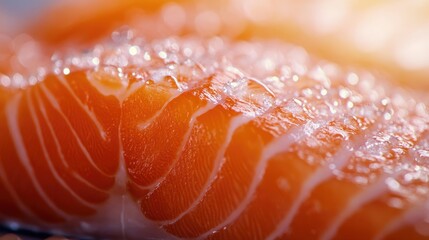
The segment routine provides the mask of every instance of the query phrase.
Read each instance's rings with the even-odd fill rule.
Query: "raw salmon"
[[[318,35],[311,42],[305,33],[291,31],[297,23],[281,20],[277,15],[267,18],[265,12],[284,12],[258,8],[254,1],[242,8],[243,1],[226,1],[222,4],[190,1],[182,4],[128,0],[120,1],[86,2],[55,9],[53,19],[61,17],[69,22],[46,20],[31,33],[41,42],[32,41],[29,35],[2,38],[0,71],[0,224],[11,231],[21,230],[81,238],[140,239],[167,239],[186,238],[209,239],[429,239],[429,143],[427,98],[423,90],[407,89],[392,82],[393,77],[349,65],[350,52],[339,53],[341,65],[318,58],[301,47],[271,40],[247,40],[253,36],[278,37],[300,43],[323,56],[335,58],[330,36],[327,46]],[[125,21],[129,26],[112,32],[108,31]],[[398,76],[416,76],[400,68]],[[85,8],[78,17],[70,7]],[[372,59],[379,68],[386,59]],[[302,10],[307,4],[290,5]],[[335,49],[351,49],[334,43]],[[112,37],[100,42],[106,33]],[[136,7],[145,11],[128,12]],[[228,37],[212,37],[218,33]]]
[[[427,98],[418,90],[406,90],[371,72],[341,66],[316,58],[299,47],[275,41],[231,41],[222,38],[176,37],[147,41],[128,30],[112,33],[113,38],[84,51],[58,54],[52,58],[51,68],[39,69],[39,75],[1,75],[0,114],[0,217],[3,224],[13,229],[24,228],[78,237],[88,236],[118,239],[167,238],[246,239],[428,239],[429,193],[429,151]]]

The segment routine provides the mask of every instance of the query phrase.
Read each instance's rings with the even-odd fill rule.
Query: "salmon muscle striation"
[[[51,59],[51,66],[38,69],[33,75],[0,75],[0,221],[12,229],[22,228],[80,237],[86,236],[130,239],[153,238],[241,239],[383,239],[429,239],[429,132],[427,102],[420,92],[399,87],[379,75],[358,69],[349,68],[315,58],[300,47],[274,41],[244,41],[232,42],[222,38],[183,37],[148,40],[126,31],[112,34],[113,38],[84,51],[56,53]]]

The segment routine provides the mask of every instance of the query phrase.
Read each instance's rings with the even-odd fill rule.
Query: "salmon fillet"
[[[121,239],[163,238],[238,239],[429,239],[429,151],[427,99],[421,91],[404,89],[386,80],[383,76],[356,68],[348,68],[316,58],[297,46],[275,41],[230,41],[219,37],[205,38],[194,36],[146,40],[129,29],[112,33],[112,38],[85,50],[54,55],[49,66],[29,75],[0,75],[0,221],[12,229],[24,228],[72,236]]]

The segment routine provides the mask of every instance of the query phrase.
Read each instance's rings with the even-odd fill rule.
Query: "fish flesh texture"
[[[211,239],[429,239],[429,143],[427,98],[423,92],[399,87],[381,75],[358,68],[349,68],[312,56],[300,47],[277,41],[233,41],[218,37],[207,38],[196,36],[159,38],[148,40],[128,29],[112,33],[112,37],[86,50],[53,55],[48,66],[30,74],[0,75],[0,222],[11,229],[22,228],[69,236],[121,239],[167,239],[186,238]]]

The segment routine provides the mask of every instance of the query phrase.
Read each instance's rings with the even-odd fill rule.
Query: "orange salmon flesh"
[[[49,47],[34,54],[31,67],[15,66],[12,60],[0,65],[0,98],[0,224],[11,231],[27,230],[77,238],[128,239],[429,239],[429,122],[428,99],[423,90],[408,89],[383,74],[357,67],[346,66],[316,57],[301,47],[278,40],[240,40],[188,32],[184,34],[148,33],[132,26],[113,31],[103,40],[92,38],[74,49],[63,42],[50,44],[60,49],[53,55]]]
[[[76,236],[87,235],[120,238],[161,237],[228,239],[270,238],[301,239],[307,238],[344,239],[349,237],[389,239],[426,239],[428,197],[428,113],[422,97],[397,87],[378,76],[356,69],[345,69],[307,54],[302,48],[278,42],[232,42],[219,38],[203,39],[195,37],[147,41],[137,38],[128,39],[108,41],[85,52],[53,60],[53,69],[33,82],[12,78],[3,82],[1,105],[0,211],[4,224],[53,229]]]

